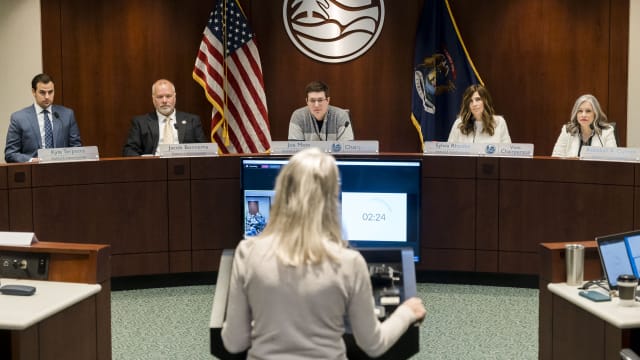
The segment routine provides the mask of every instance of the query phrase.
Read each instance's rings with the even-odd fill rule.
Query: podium
[[[246,359],[247,353],[231,354],[224,347],[221,336],[222,325],[225,318],[233,259],[234,250],[226,249],[222,254],[216,284],[210,321],[210,332],[211,354],[222,360]],[[402,300],[416,295],[415,269],[413,259],[413,250],[406,248],[400,249],[358,249],[366,260],[370,269],[382,266],[390,266],[398,269],[400,278],[397,285]],[[386,353],[374,359],[395,360],[408,359],[419,352],[419,334],[420,328],[416,326],[411,326]],[[347,352],[347,358],[351,360],[372,359],[358,347],[352,334],[347,331],[343,336]],[[373,295],[378,305],[380,294],[380,288],[373,283]]]
[[[110,246],[104,245],[46,242],[38,242],[28,247],[14,246],[0,246],[0,280],[2,284],[19,283],[36,287],[36,294],[22,299],[25,307],[34,306],[39,309],[44,308],[50,312],[40,316],[34,312],[26,311],[24,320],[13,322],[6,319],[5,325],[0,327],[0,358],[16,360],[40,360],[60,358],[76,358],[106,360],[111,359]],[[7,304],[19,301],[18,297],[6,298],[10,295],[0,295]],[[21,325],[37,320],[25,328]],[[42,299],[45,305],[37,306]],[[47,302],[47,296],[52,297],[52,301]]]

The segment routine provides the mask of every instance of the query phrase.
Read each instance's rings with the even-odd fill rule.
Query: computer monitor
[[[341,192],[340,196],[343,233],[344,238],[355,248],[395,248],[408,247],[413,249],[415,262],[420,260],[420,233],[422,166],[421,160],[385,159],[336,159],[341,179]],[[288,158],[259,157],[241,158],[241,182],[245,236],[254,236],[260,233],[268,223],[271,204],[274,194],[275,180],[281,168],[288,162]]]

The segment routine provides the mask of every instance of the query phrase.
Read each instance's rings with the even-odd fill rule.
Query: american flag
[[[213,105],[211,139],[217,143],[221,153],[263,153],[270,150],[271,138],[261,64],[253,33],[244,14],[236,0],[218,0],[205,28],[192,75],[203,88],[208,101]]]

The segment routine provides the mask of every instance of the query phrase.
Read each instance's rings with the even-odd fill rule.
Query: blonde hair
[[[275,244],[274,251],[280,261],[287,265],[298,266],[304,264],[317,264],[327,259],[336,261],[337,257],[331,249],[347,246],[341,235],[341,231],[338,196],[339,192],[339,172],[334,158],[316,148],[310,148],[295,154],[281,170],[276,180],[274,205],[271,210],[271,216],[265,229],[258,237],[257,242],[262,238],[273,238]]]

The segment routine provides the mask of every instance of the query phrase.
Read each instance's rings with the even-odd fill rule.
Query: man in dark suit
[[[152,87],[152,100],[156,111],[147,114],[134,117],[132,121],[127,141],[123,150],[123,156],[137,156],[145,154],[156,154],[158,144],[199,143],[208,141],[204,134],[199,116],[175,110],[176,96],[175,87],[170,81],[162,79],[155,82]]]
[[[11,114],[9,127],[6,138],[5,155],[5,161],[9,163],[18,162],[30,162],[37,158],[38,149],[47,148],[77,147],[82,145],[79,129],[75,119],[73,110],[59,105],[53,105],[55,91],[53,79],[48,74],[37,74],[32,81],[32,93],[35,100],[34,104]]]

